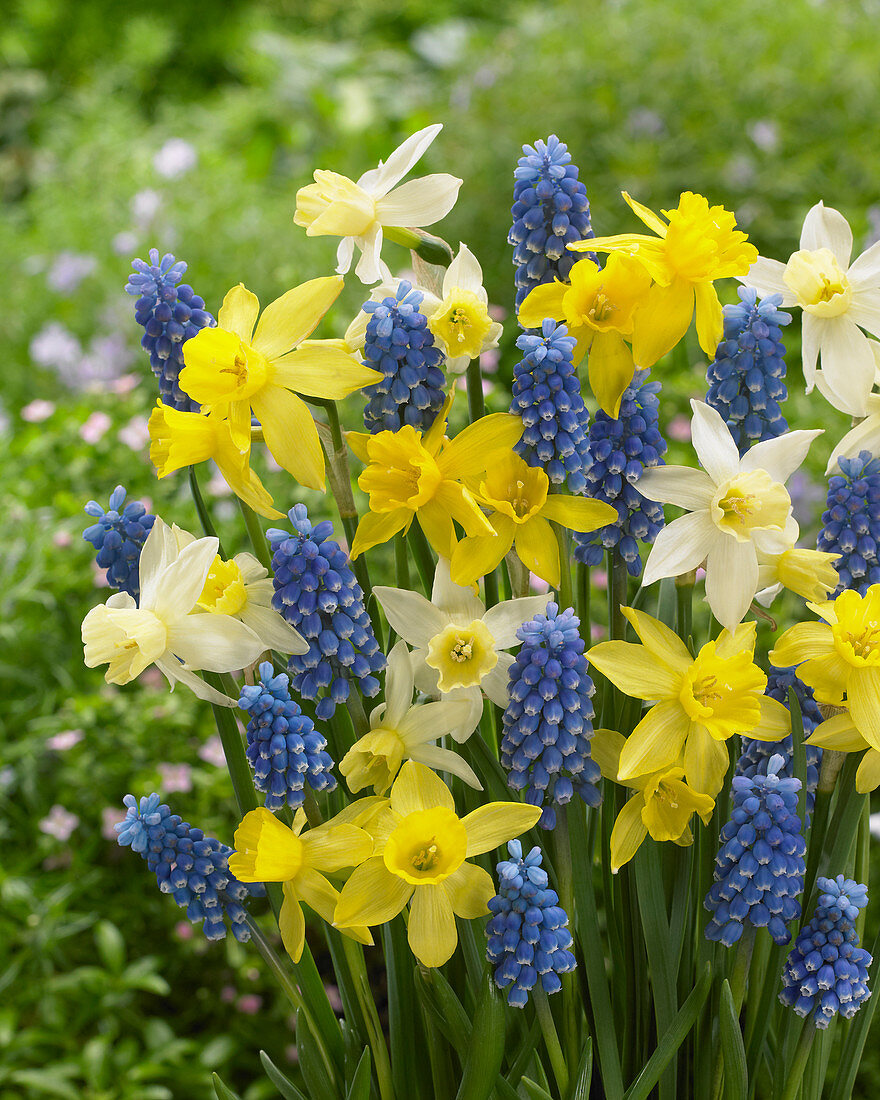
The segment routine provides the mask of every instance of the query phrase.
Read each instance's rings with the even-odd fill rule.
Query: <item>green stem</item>
[[[373,1055],[380,1095],[383,1100],[394,1100],[395,1095],[388,1051],[373,995],[371,991],[361,946],[347,936],[342,936],[346,961],[353,979],[356,996],[363,1014]]]
[[[755,943],[756,931],[755,925],[747,924],[738,943],[729,978],[729,982],[735,1010],[738,1015],[743,1003]]]
[[[797,1100],[804,1072],[811,1049],[816,1030],[815,1026],[810,1020],[803,1025],[792,1062],[787,1069],[784,1085],[778,1100]]]
[[[585,813],[581,805],[561,807],[557,814],[557,826],[553,834],[556,876],[560,906],[573,921],[573,877],[572,856],[568,824],[568,813]],[[567,1062],[571,1065],[577,1065],[579,1055],[578,1026],[580,1013],[576,994],[575,977],[573,973],[562,974],[563,1020],[563,1036]]]
[[[256,808],[258,803],[250,767],[247,760],[240,731],[231,709],[217,704],[212,704],[215,720],[223,749],[239,814],[242,818],[248,811]],[[230,674],[220,674],[205,672],[204,677],[211,686],[232,698],[238,699],[239,690]]]
[[[204,534],[211,537],[218,537],[200,490],[195,466],[189,466],[189,480],[190,488]],[[226,559],[221,543],[218,548],[219,557]]]
[[[626,563],[616,549],[608,551],[608,564],[609,624],[609,635],[612,640],[620,640],[624,639],[627,622],[620,608],[626,605],[627,597],[628,577]]]
[[[255,555],[262,566],[271,572],[271,555],[266,537],[255,511],[239,497],[238,502],[243,516],[250,541]]]
[[[482,378],[479,358],[477,357],[469,362],[467,370],[467,386],[469,414],[471,424],[485,415],[485,405],[482,384]]]
[[[569,1080],[566,1062],[552,1015],[547,995],[541,987],[536,986],[533,992],[533,1000],[554,1075],[562,1097],[567,1096]]]
[[[558,546],[560,566],[559,604],[562,611],[573,606],[572,583],[571,576],[567,534],[564,528],[558,524],[552,523]]]
[[[410,586],[410,582],[409,559],[405,537],[402,533],[398,532],[394,537],[395,555],[396,584],[399,589],[403,591],[409,590]]]
[[[581,624],[581,635],[589,646],[590,642],[590,624],[591,604],[590,567],[578,562],[575,567],[576,583],[576,604],[577,614]]]
[[[692,617],[693,591],[695,580],[695,573],[691,572],[676,579],[675,583],[676,591],[676,619],[677,633],[686,645],[692,634]]]
[[[435,563],[430,547],[418,521],[412,523],[406,536],[409,544],[413,551],[417,566],[428,596],[432,591],[435,568]]]

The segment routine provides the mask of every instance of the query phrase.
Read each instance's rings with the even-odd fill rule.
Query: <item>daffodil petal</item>
[[[638,794],[629,799],[618,815],[612,830],[610,845],[611,868],[613,874],[633,858],[647,834],[647,829],[642,820],[641,812],[644,805],[644,799]]]
[[[591,343],[589,351],[588,372],[590,386],[600,407],[614,420],[618,417],[622,395],[632,380],[635,369],[632,352],[619,333],[611,331],[596,333]]]
[[[705,511],[697,511],[676,519],[661,529],[654,543],[644,570],[642,585],[648,585],[663,577],[678,576],[697,568],[706,558],[719,538],[719,532]]]
[[[451,565],[452,574],[458,584],[465,585],[475,583],[480,578],[485,576],[498,566],[513,544],[514,524],[510,519],[504,538],[499,533],[492,536],[469,536],[459,541],[452,556]]]
[[[593,646],[587,653],[588,661],[628,696],[644,700],[655,700],[677,697],[682,686],[682,676],[676,674],[644,646],[620,641],[606,641]]]
[[[457,542],[452,517],[448,509],[435,499],[423,505],[416,514],[417,520],[428,542],[440,556],[449,559],[453,556]]]
[[[608,729],[600,728],[594,730],[590,743],[591,757],[600,767],[603,777],[616,781],[618,775],[620,754],[625,743],[625,738],[619,732]]]
[[[510,451],[520,439],[524,430],[522,418],[508,413],[495,413],[483,417],[461,431],[442,451],[438,457],[438,464],[445,477],[456,478],[479,475],[488,469],[499,458],[499,452]]]
[[[777,482],[784,483],[804,461],[813,441],[823,433],[824,429],[790,431],[778,437],[757,443],[745,453],[739,468],[746,471],[764,469]]]
[[[541,328],[544,319],[551,318],[556,321],[564,320],[565,316],[563,305],[563,299],[570,286],[558,281],[540,284],[525,297],[519,308],[518,315],[519,324],[525,328]]]
[[[750,542],[741,543],[731,536],[725,535],[715,541],[706,559],[706,597],[715,618],[727,629],[732,630],[744,617],[758,589],[758,567],[755,546]]]
[[[277,360],[273,364],[273,382],[304,395],[332,400],[340,400],[357,390],[376,383],[384,377],[381,373],[361,363],[347,351],[315,341],[307,346],[300,347]]]
[[[880,668],[867,666],[861,668],[851,669],[847,685],[847,698],[850,715],[857,728],[872,747],[880,749]]]
[[[342,290],[344,283],[342,276],[334,275],[310,280],[290,290],[270,304],[263,311],[253,337],[253,348],[272,361],[294,348],[311,333]]]
[[[360,520],[350,552],[352,560],[377,545],[385,543],[400,531],[408,528],[413,516],[410,510],[403,508],[383,513],[366,513]]]
[[[486,675],[481,682],[480,686],[488,699],[498,706],[504,708],[508,702],[509,671],[514,662],[513,656],[504,652],[498,652],[498,663]],[[463,740],[463,737],[456,737],[457,740]]]
[[[285,882],[283,889],[284,895],[281,910],[279,914],[279,928],[284,946],[294,963],[299,963],[303,952],[305,940],[305,919],[293,885]]]
[[[429,641],[447,625],[447,621],[441,610],[418,593],[385,586],[375,586],[373,591],[392,629],[412,646],[423,648],[427,647]]]
[[[505,649],[518,644],[516,632],[520,626],[545,610],[548,602],[552,597],[552,592],[541,595],[517,598],[496,604],[483,614],[483,620],[493,637],[496,648]]]
[[[452,581],[450,560],[440,557],[436,564],[431,596],[431,603],[449,617],[450,621],[465,625],[476,619],[482,618],[485,612],[485,606],[469,585],[463,586]]]
[[[359,178],[358,185],[374,196],[384,195],[402,179],[421,158],[442,129],[442,124],[432,124],[411,135],[400,144],[376,169],[372,169]]]
[[[822,374],[828,386],[838,398],[834,403],[840,410],[852,416],[865,416],[867,411],[867,399],[874,383],[875,363],[870,341],[854,322],[846,314],[838,317],[825,319],[820,347]]]
[[[373,845],[372,838],[363,830],[351,824],[334,824],[330,822],[312,829],[302,835],[304,857],[312,868],[323,872],[332,873],[344,867],[356,866],[371,856]]]
[[[764,298],[772,294],[781,294],[783,297],[782,306],[793,306],[797,300],[795,295],[784,281],[785,265],[778,261],[759,256],[749,269],[746,275],[741,277],[739,281],[745,285],[756,289],[760,297]]]
[[[821,200],[809,210],[804,220],[800,238],[800,249],[811,251],[826,248],[831,250],[841,267],[845,270],[849,267],[853,241],[852,231],[845,217],[837,209],[826,207]]]
[[[239,620],[226,615],[216,614],[195,614],[178,621],[168,628],[168,649],[183,661],[188,669],[218,672],[231,672],[246,667],[255,661],[265,649],[265,644],[252,630]]]
[[[828,748],[836,751],[847,752],[861,751],[867,747],[867,742],[855,726],[849,713],[845,712],[831,717],[818,725],[809,736],[808,743],[822,748]]]
[[[218,312],[217,321],[217,328],[233,333],[246,344],[251,344],[254,328],[259,312],[259,299],[241,283],[228,291]]]
[[[809,659],[830,654],[834,648],[832,633],[830,627],[824,623],[816,622],[799,623],[785,631],[777,640],[769,655],[770,660],[776,667],[787,667],[800,664]]]
[[[482,867],[466,862],[445,880],[444,884],[455,915],[463,919],[477,919],[489,914],[488,902],[495,893],[495,888],[491,877]]]
[[[434,772],[424,765],[407,760],[403,765],[391,790],[391,809],[402,816],[422,810],[441,807],[454,811],[454,801],[448,788]]]
[[[269,385],[252,396],[253,409],[261,423],[267,447],[277,462],[305,487],[323,491],[325,482],[323,454],[314,421],[305,403],[293,393],[279,386]]]
[[[684,642],[674,631],[659,620],[638,609],[624,606],[620,609],[645,647],[659,659],[679,674],[683,674],[691,666],[692,658]]]
[[[176,658],[165,659],[161,658],[154,662],[155,666],[159,669],[170,683],[172,690],[177,682],[183,683],[199,698],[215,705],[232,708],[237,706],[237,700],[231,698],[209,685],[193,672],[186,670]]]
[[[412,706],[413,686],[412,668],[408,650],[405,640],[401,639],[393,647],[387,658],[385,681],[385,695],[386,705],[382,720],[386,728],[397,729],[404,720]]]
[[[521,803],[507,802],[493,802],[479,807],[464,817],[462,821],[467,833],[467,848],[466,853],[469,857],[493,850],[502,843],[515,837],[533,827],[541,816],[541,808]]]
[[[684,767],[688,786],[695,791],[709,796],[714,799],[721,789],[729,763],[729,758],[726,743],[713,738],[703,726],[695,725],[687,740],[684,752]]]
[[[250,598],[240,615],[241,621],[259,637],[265,649],[274,649],[282,653],[301,655],[309,651],[309,643],[272,607],[257,605]]]
[[[695,284],[695,316],[698,341],[701,348],[710,358],[714,358],[717,347],[723,335],[722,311],[721,304],[712,282],[700,282]]]
[[[141,606],[148,608],[153,606],[156,598],[157,588],[165,569],[178,557],[178,544],[174,532],[157,516],[144,544],[139,558],[140,596]]]
[[[516,552],[523,564],[528,570],[544,580],[553,588],[558,588],[560,580],[559,549],[556,537],[548,521],[538,514],[517,528],[514,540]]]
[[[463,180],[450,174],[440,173],[417,178],[397,187],[376,202],[376,212],[380,223],[387,226],[422,227],[431,225],[443,219],[453,209]]]
[[[400,913],[412,895],[414,887],[387,869],[382,856],[373,856],[354,869],[340,892],[333,923],[341,929],[354,925],[372,926],[386,923]]]
[[[740,456],[729,429],[716,410],[705,402],[692,399],[692,436],[693,446],[701,465],[717,486],[740,471]]]
[[[196,540],[183,548],[155,579],[155,584],[146,595],[142,594],[139,608],[153,611],[166,624],[187,616],[195,605],[204,586],[211,565],[216,557],[219,544],[218,539],[212,536]]]
[[[419,886],[415,890],[411,907],[408,928],[408,941],[413,954],[425,967],[441,967],[453,954],[457,945],[457,932],[451,900],[443,882],[438,885]]]
[[[663,701],[651,708],[628,738],[621,752],[619,778],[623,782],[634,776],[641,776],[673,764],[678,758],[689,732],[691,724],[679,701]]]
[[[415,747],[448,735],[467,720],[470,712],[470,707],[466,700],[453,700],[445,699],[438,702],[423,703],[410,708],[402,720],[394,727],[405,744],[412,759],[427,763],[412,751]]]
[[[456,776],[476,790],[483,790],[482,785],[473,770],[461,756],[452,750],[433,745],[420,744],[413,747],[410,751],[410,759],[426,765],[434,770],[448,772]]]
[[[588,498],[554,494],[549,496],[541,511],[542,518],[556,522],[571,530],[581,532],[590,532],[617,521],[617,512],[612,506],[601,501]]]
[[[677,277],[667,287],[655,282],[648,292],[644,302],[635,312],[632,344],[633,360],[639,369],[651,367],[674,347],[687,332],[694,310],[694,290],[691,284]]]
[[[759,700],[760,712],[760,719],[758,725],[748,732],[748,736],[753,739],[768,742],[780,740],[787,736],[791,730],[791,716],[786,706],[774,699],[764,696]]]
[[[856,773],[856,791],[861,794],[865,794],[875,790],[880,784],[880,751],[874,748],[869,748],[862,759]]]

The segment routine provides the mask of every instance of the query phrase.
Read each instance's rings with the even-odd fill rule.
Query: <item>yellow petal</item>
[[[454,380],[449,392],[439,413],[429,428],[422,436],[422,444],[429,454],[436,455],[444,438],[447,428],[448,416],[454,401],[456,389]]]
[[[554,494],[549,496],[541,511],[542,516],[571,530],[581,532],[590,532],[615,522],[617,518],[617,512],[612,506],[601,501],[588,498]]]
[[[787,708],[780,702],[769,697],[763,696],[759,699],[760,713],[760,719],[757,726],[748,732],[748,736],[753,739],[770,742],[785,738],[791,732],[791,715]]]
[[[332,924],[340,893],[322,874],[310,868],[304,868],[297,876],[294,886],[300,899],[307,904],[326,922]],[[373,945],[373,938],[366,925],[348,927],[339,930],[345,935],[365,945]]]
[[[856,789],[858,793],[864,794],[875,790],[880,784],[880,751],[870,747],[862,759],[856,773]]]
[[[642,795],[638,794],[630,798],[618,815],[612,831],[610,843],[611,868],[613,873],[617,873],[621,867],[631,860],[647,835],[647,829],[642,820],[641,812],[644,802]]]
[[[284,898],[279,916],[279,928],[285,948],[293,961],[298,964],[302,955],[305,941],[305,921],[303,913],[292,884],[286,882],[283,888]]]
[[[625,781],[632,777],[645,775],[671,765],[677,760],[690,731],[691,724],[679,701],[664,701],[654,706],[640,722],[627,740],[620,757],[619,780]]]
[[[871,746],[880,750],[880,669],[871,666],[852,669],[847,685],[847,697],[850,714],[855,725]]]
[[[397,509],[391,512],[379,513],[367,513],[360,520],[350,552],[352,561],[366,551],[391,539],[397,532],[408,528],[414,514],[409,509]]]
[[[699,345],[710,359],[714,359],[718,344],[721,340],[723,335],[722,307],[712,282],[695,283],[696,325]]]
[[[450,516],[463,527],[468,535],[488,535],[493,534],[494,528],[482,511],[472,493],[456,481],[443,480],[437,488],[431,505],[435,505],[447,510]],[[442,555],[451,559],[451,553]]]
[[[631,197],[628,192],[622,190],[621,194],[625,201],[641,220],[661,238],[665,238],[668,227],[666,223],[656,214],[648,208]]]
[[[551,318],[556,321],[564,320],[563,300],[566,292],[571,288],[558,280],[535,287],[524,299],[518,311],[518,320],[521,327],[540,329],[544,319]]]
[[[603,777],[616,781],[618,775],[620,754],[625,743],[625,738],[619,732],[608,729],[595,729],[590,744],[591,757],[600,767]]]
[[[416,958],[426,967],[439,967],[450,959],[457,945],[457,933],[452,905],[444,883],[437,885],[420,886],[415,889],[409,917],[408,932],[408,943]]]
[[[814,622],[798,623],[784,632],[777,640],[769,655],[770,662],[778,667],[798,665],[811,658],[827,655],[834,649],[831,628],[823,623]]]
[[[467,832],[467,853],[468,857],[492,850],[502,843],[515,837],[534,826],[541,815],[541,808],[521,803],[507,802],[493,802],[479,807],[464,817],[462,822]]]
[[[643,305],[636,310],[632,344],[633,356],[636,366],[641,369],[650,367],[675,346],[687,331],[694,311],[694,290],[691,284],[677,277],[668,287],[655,284],[648,293]]]
[[[838,706],[843,704],[845,693],[849,690],[850,674],[855,671],[836,651],[820,657],[813,658],[799,665],[796,671],[797,677],[809,687],[811,687],[818,702]]]
[[[869,746],[854,724],[848,712],[833,716],[818,725],[809,736],[808,740],[809,744],[842,752],[860,751]]]
[[[616,332],[596,332],[590,347],[588,366],[589,382],[597,401],[602,409],[613,419],[618,418],[622,395],[632,380],[634,372],[633,354],[621,335]]]
[[[289,827],[280,821],[264,806],[247,813],[234,833],[234,846],[236,850],[229,858],[229,867],[233,874],[242,882],[283,882],[293,878],[302,865],[302,844]]]
[[[251,345],[269,360],[277,359],[308,337],[342,290],[345,281],[341,276],[336,275],[308,281],[292,289],[266,307],[261,315]]]
[[[266,445],[275,460],[295,478],[297,482],[305,487],[323,491],[325,483],[323,454],[314,421],[305,403],[297,396],[279,386],[268,385],[251,397],[254,411],[261,424]]]
[[[477,865],[465,862],[451,875],[444,882],[455,916],[465,919],[475,919],[489,914],[488,901],[496,893],[491,876]]]
[[[350,824],[333,824],[327,823],[302,834],[302,841],[305,860],[309,866],[319,871],[332,873],[344,867],[357,866],[372,855],[373,839],[362,829]]]
[[[472,536],[459,541],[451,558],[451,576],[454,583],[463,586],[471,585],[497,567],[511,547],[515,528],[514,522],[506,517],[492,516],[494,528],[504,527],[504,535],[500,532],[492,536]]]
[[[233,333],[247,344],[251,344],[254,327],[259,313],[259,299],[241,283],[227,292],[217,316],[217,328]]]
[[[232,460],[226,453],[216,453],[214,457],[221,474],[235,494],[262,516],[274,519],[283,518],[283,514],[273,507],[273,499],[263,485],[258,476],[246,463],[242,466],[239,461],[240,457],[237,452]]]
[[[301,347],[273,362],[273,382],[307,396],[339,401],[359,389],[374,384],[382,379],[382,373],[362,364],[354,356],[343,350],[316,341],[306,346]]]
[[[417,520],[428,542],[441,557],[451,559],[454,553],[457,541],[451,515],[439,502],[433,500],[420,507],[417,513]]]
[[[644,700],[677,699],[682,685],[681,676],[676,674],[644,646],[620,641],[607,641],[593,646],[586,654],[588,661],[628,696]]]
[[[624,606],[621,610],[646,648],[676,672],[682,674],[691,666],[692,658],[685,644],[674,631],[659,620],[637,609]]]
[[[483,417],[461,431],[440,453],[437,460],[444,477],[455,479],[470,475],[478,475],[487,470],[499,458],[499,453],[511,450],[520,439],[524,430],[523,420],[519,417],[508,413],[495,413]]]
[[[394,812],[403,816],[419,811],[442,807],[454,812],[454,803],[451,793],[444,782],[429,767],[410,760],[404,763],[392,787],[391,794],[391,807]]]
[[[728,751],[725,742],[715,740],[703,726],[695,725],[687,740],[684,755],[684,767],[688,785],[694,790],[714,799],[722,788],[729,763]]]
[[[371,434],[362,432],[345,431],[345,440],[356,457],[366,464],[370,462],[368,447],[370,439],[373,438]]]
[[[569,250],[576,251],[620,252],[636,259],[659,285],[664,286],[668,285],[673,275],[666,257],[664,242],[658,238],[640,234],[621,234],[607,237],[589,238],[568,246]]]
[[[414,888],[398,876],[391,873],[386,867],[382,856],[373,856],[354,870],[342,889],[334,916],[334,924],[341,929],[352,926],[384,924],[401,912],[411,896]]]
[[[551,588],[558,588],[560,580],[559,550],[556,537],[548,521],[538,514],[517,528],[514,540],[516,552],[525,567],[533,573],[547,582]]]

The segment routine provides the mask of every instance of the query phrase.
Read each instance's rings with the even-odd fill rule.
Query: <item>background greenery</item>
[[[424,171],[452,171],[465,179],[459,204],[439,230],[453,243],[466,240],[482,261],[492,302],[510,310],[513,274],[506,242],[513,168],[522,143],[555,132],[567,142],[588,188],[598,233],[635,227],[618,191],[627,189],[652,208],[675,206],[680,189],[694,189],[731,208],[764,254],[784,259],[794,249],[804,212],[820,198],[842,210],[854,227],[858,249],[880,232],[875,126],[880,5],[874,0],[794,0],[773,7],[753,0],[511,2],[489,8],[477,0],[222,0],[171,7],[22,0],[0,25],[0,186],[4,362],[0,382],[0,455],[6,491],[0,497],[0,689],[4,701],[0,788],[0,1096],[146,1100],[206,1096],[214,1067],[249,1100],[275,1094],[257,1075],[256,1050],[265,1046],[282,1066],[294,1057],[291,1023],[257,968],[257,955],[231,942],[207,947],[133,854],[108,839],[109,816],[124,793],[168,789],[168,765],[186,765],[169,800],[180,814],[228,841],[235,823],[226,772],[213,762],[208,709],[151,681],[116,690],[82,665],[78,623],[98,599],[81,505],[123,483],[160,513],[196,530],[196,521],[179,478],[157,484],[144,452],[144,424],[155,394],[125,285],[130,259],[154,246],[188,260],[189,280],[214,312],[227,287],[242,280],[266,300],[333,267],[334,242],[308,239],[291,223],[295,192],[320,165],[357,177],[413,130],[439,120],[446,128],[424,159]],[[821,399],[803,397],[795,331],[789,340],[790,421],[796,426],[825,425],[830,436],[797,489],[806,545],[816,536],[825,454],[846,425]],[[705,361],[693,343],[655,372],[665,384],[661,423],[679,435],[688,398],[705,391]],[[340,333],[364,296],[352,278],[323,334]],[[502,409],[517,326],[508,324],[492,404]],[[868,1051],[861,1095],[871,1096],[880,1058]],[[286,482],[272,482],[284,508],[294,503]],[[689,460],[681,440],[670,445],[673,460]],[[217,510],[229,523],[233,504],[221,498]],[[242,537],[230,523],[227,546]]]

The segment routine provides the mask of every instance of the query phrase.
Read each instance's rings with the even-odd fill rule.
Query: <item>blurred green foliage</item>
[[[0,687],[4,700],[0,804],[0,1100],[46,1096],[117,1100],[209,1096],[212,1068],[248,1100],[275,1095],[257,1073],[256,1051],[264,1045],[281,1065],[291,1026],[247,949],[176,931],[181,916],[137,858],[102,834],[104,811],[127,793],[160,788],[159,763],[192,765],[192,790],[168,796],[180,814],[228,841],[235,822],[226,773],[197,755],[213,731],[207,708],[157,685],[109,688],[80,662],[79,622],[96,599],[81,507],[91,496],[103,501],[120,481],[170,519],[197,528],[181,478],[156,483],[141,436],[155,393],[124,286],[131,258],[154,246],[189,261],[188,279],[214,312],[228,287],[242,280],[266,300],[334,265],[335,241],[309,240],[292,223],[295,191],[322,165],[356,178],[412,131],[436,120],[446,124],[418,172],[451,171],[465,179],[459,204],[439,230],[454,244],[465,239],[482,262],[492,302],[509,311],[513,292],[507,232],[513,168],[521,143],[555,132],[568,143],[588,190],[598,233],[637,228],[618,192],[625,188],[654,209],[672,206],[685,188],[732,208],[764,254],[784,258],[795,248],[802,216],[819,197],[842,210],[854,227],[858,250],[880,219],[872,114],[880,89],[876,55],[880,8],[876,0],[797,0],[775,7],[754,0],[513,2],[490,9],[475,0],[213,0],[197,5],[129,6],[93,1],[21,0],[0,24],[0,177],[4,363],[0,383],[0,458],[7,490],[0,498]],[[805,398],[799,376],[797,318],[789,339],[790,420],[795,427],[822,423],[829,431],[803,486],[806,543],[815,533],[824,456],[846,423],[818,398]],[[139,385],[128,395],[86,383],[76,364],[66,382],[43,361],[33,341],[57,324],[111,374],[136,373]],[[705,361],[693,341],[656,370],[665,387],[660,423],[668,427],[705,388]],[[320,335],[338,334],[359,305],[363,293],[353,277]],[[158,156],[171,138],[190,143],[196,163],[175,176]],[[515,324],[508,324],[493,405],[500,408],[515,357]],[[56,803],[80,818],[66,841],[39,829]],[[228,546],[242,541],[230,500],[218,504]],[[54,402],[54,411],[38,423],[19,415],[35,399]],[[70,750],[52,750],[48,739],[71,728],[84,735]],[[87,274],[64,279],[64,255],[86,257]],[[256,1017],[235,1009],[252,992],[265,999]],[[876,1079],[878,1056],[869,1050],[861,1079]],[[671,461],[689,461],[689,447],[679,441],[670,448]],[[389,245],[390,264],[407,259]]]

